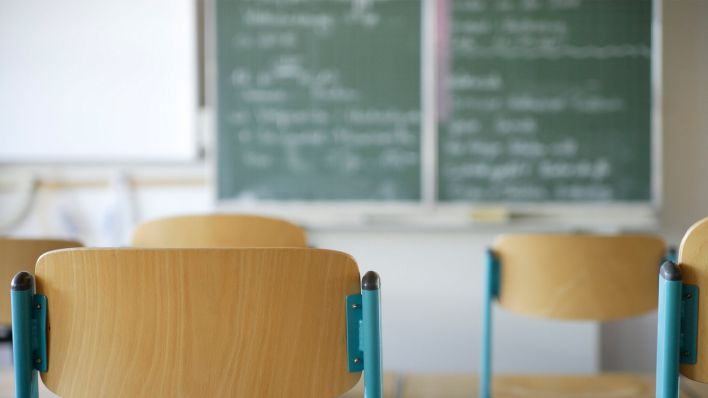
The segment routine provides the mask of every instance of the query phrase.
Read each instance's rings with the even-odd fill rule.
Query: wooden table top
[[[605,374],[586,376],[556,376],[538,375],[518,376],[501,375],[494,378],[495,398],[650,398],[654,398],[654,377],[649,375],[619,374]],[[384,398],[477,398],[478,379],[476,375],[466,374],[415,374],[400,376],[393,373],[384,373]],[[708,397],[708,384],[701,384],[682,378],[681,385],[681,398],[695,398]],[[14,398],[14,388],[12,368],[0,368],[0,398]],[[363,378],[355,388],[340,398],[363,398]],[[60,398],[40,384],[40,398]]]
[[[654,376],[617,373],[583,376],[539,375],[502,375],[494,377],[493,388],[495,398],[655,398],[655,385]],[[478,377],[474,375],[438,375],[423,374],[403,376],[401,398],[470,398],[478,396]],[[696,398],[708,396],[708,386],[683,379],[681,398]]]

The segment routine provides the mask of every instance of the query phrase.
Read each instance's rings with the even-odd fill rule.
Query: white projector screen
[[[61,0],[0,0],[0,162],[171,161],[193,160],[196,155],[197,75],[195,2],[191,0]]]

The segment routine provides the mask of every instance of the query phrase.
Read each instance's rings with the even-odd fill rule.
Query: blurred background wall
[[[496,235],[511,228],[501,225],[462,230],[384,229],[322,229],[309,231],[312,242],[317,247],[339,249],[353,254],[363,270],[375,269],[383,276],[384,364],[386,368],[404,371],[478,371],[481,342],[480,327],[483,253]],[[211,166],[207,163],[182,163],[158,167],[132,164],[116,166],[44,165],[40,166],[9,164],[0,167],[0,233],[29,236],[75,236],[91,245],[125,245],[130,230],[136,222],[166,215],[213,211],[213,189],[208,183]],[[692,222],[708,215],[708,102],[708,22],[708,3],[704,0],[665,0],[663,4],[664,41],[663,46],[663,197],[657,231],[675,246]],[[501,311],[496,312],[495,368],[502,372],[531,372],[580,373],[601,370],[626,370],[651,372],[654,368],[655,318],[653,314],[628,321],[603,325],[583,322],[563,323],[525,318]],[[36,141],[38,148],[58,138],[45,137]],[[14,139],[0,132],[0,147]],[[30,176],[40,176],[38,186],[27,183]],[[0,0],[1,8],[12,7],[11,0]],[[35,197],[28,203],[32,186],[37,188]]]

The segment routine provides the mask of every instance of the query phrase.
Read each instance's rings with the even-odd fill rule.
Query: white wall
[[[355,255],[363,270],[374,269],[382,275],[383,291],[385,368],[405,371],[472,371],[478,369],[480,349],[481,267],[485,247],[490,243],[497,231],[456,231],[440,232],[420,231],[330,231],[311,231],[312,243],[316,246],[343,250]],[[660,216],[662,234],[674,244],[692,222],[708,214],[708,157],[704,156],[708,146],[708,26],[708,2],[701,0],[667,1],[665,13],[664,102],[664,204]],[[604,354],[603,368],[652,371],[654,358],[655,317],[651,315],[620,324],[605,325],[601,332],[597,324],[544,321],[525,318],[496,310],[495,367],[502,372],[590,372],[600,369],[600,351]],[[171,214],[211,210],[211,193],[207,187],[142,188],[132,195],[117,185],[109,189],[103,187],[62,190],[41,189],[30,215],[13,233],[27,235],[53,235],[70,232],[94,245],[125,239],[127,229],[117,228],[134,218],[146,219]],[[0,226],[19,206],[16,191],[3,190],[0,182]],[[18,178],[17,171],[0,167],[0,181]],[[135,203],[135,213],[121,209],[119,203]],[[72,176],[79,172],[54,170],[55,177]]]
[[[196,157],[197,119],[196,22],[194,0],[131,0],[111,1],[89,0],[36,1],[0,0],[0,152],[0,162],[39,161],[171,160],[190,160]]]

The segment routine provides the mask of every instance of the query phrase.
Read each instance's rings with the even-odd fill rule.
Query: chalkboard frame
[[[237,201],[218,197],[216,184],[212,184],[212,201],[220,210],[257,213],[285,217],[316,229],[357,229],[406,230],[418,228],[437,230],[482,229],[490,231],[507,230],[510,222],[519,230],[563,230],[576,231],[580,228],[613,232],[629,229],[653,229],[657,227],[657,213],[662,203],[663,178],[662,173],[662,11],[661,0],[652,0],[651,53],[651,137],[651,197],[648,201],[574,202],[442,202],[437,199],[437,136],[435,93],[437,89],[435,61],[429,55],[435,53],[435,36],[436,20],[434,0],[421,0],[423,12],[421,70],[422,93],[421,150],[421,200],[413,202],[349,201],[303,201],[281,200]],[[206,84],[206,101],[209,109],[216,110],[216,75],[215,0],[206,0]],[[210,166],[215,181],[218,175],[216,156],[209,156]],[[215,137],[216,125],[212,123],[212,136]]]

